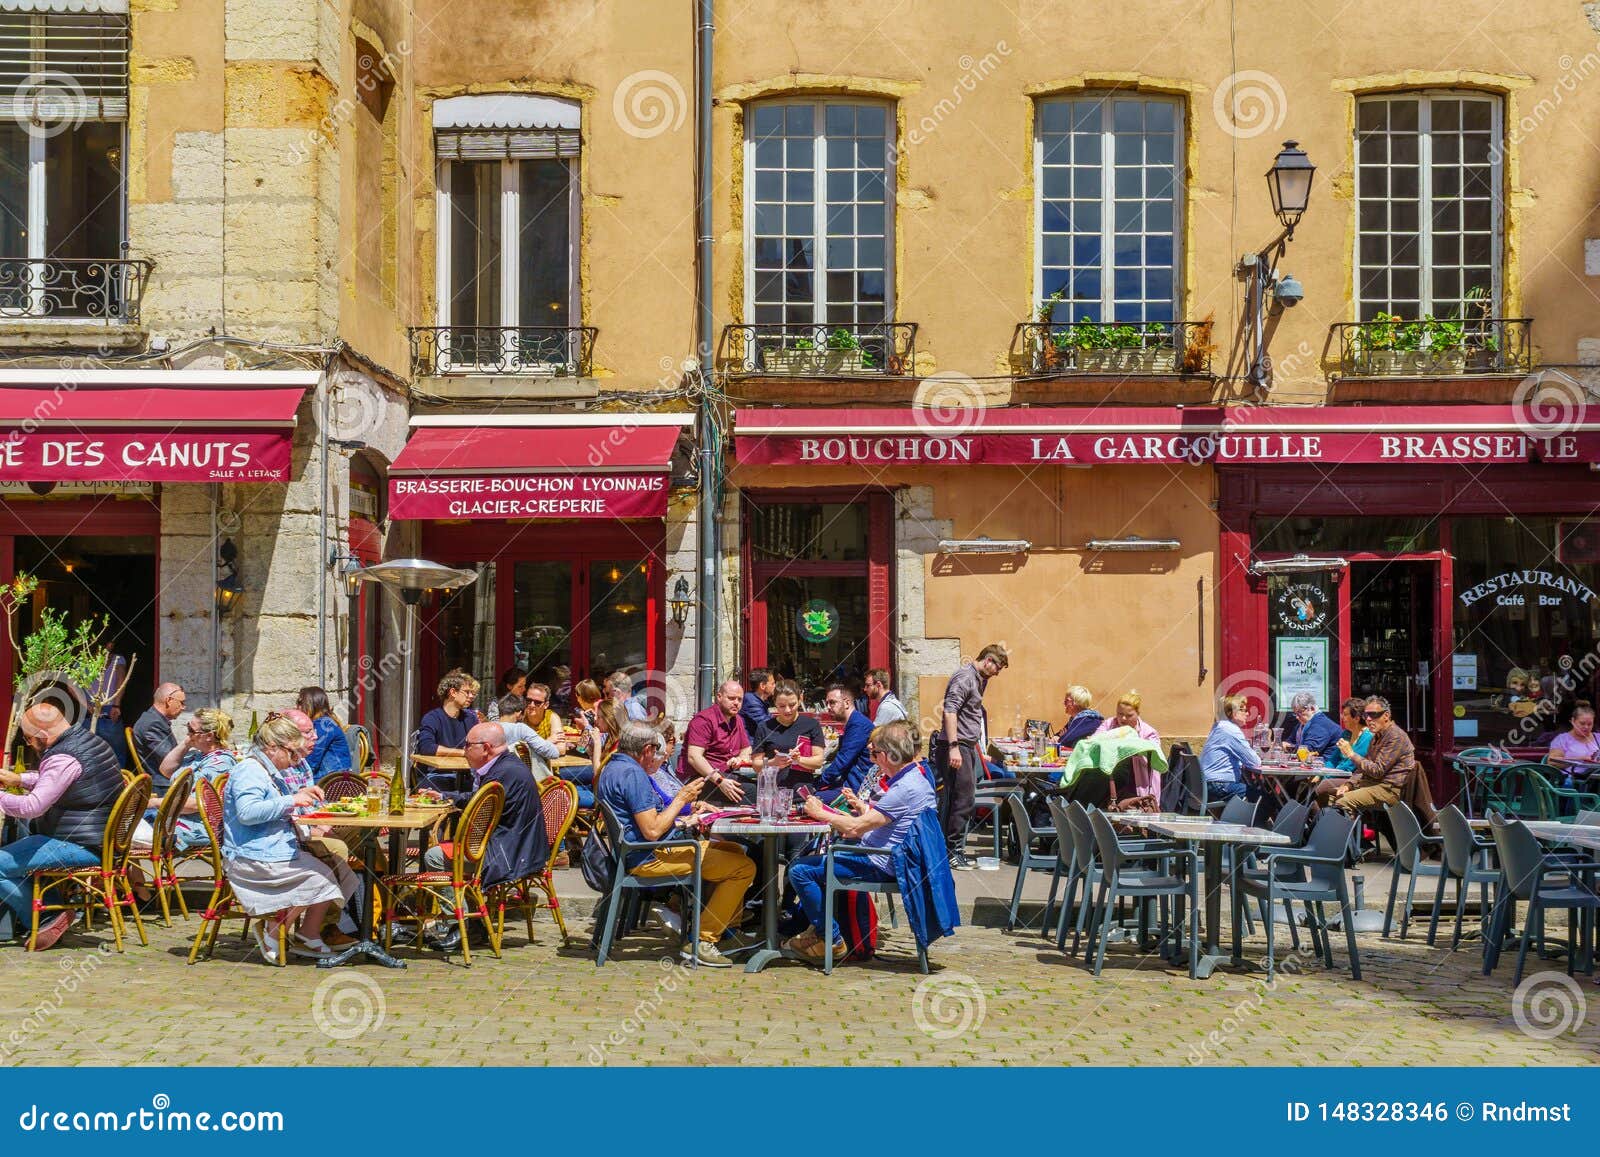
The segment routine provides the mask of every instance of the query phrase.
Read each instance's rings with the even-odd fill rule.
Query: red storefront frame
[[[1450,662],[1454,636],[1454,582],[1449,516],[1593,516],[1600,508],[1600,476],[1586,466],[1538,465],[1492,467],[1356,465],[1330,468],[1274,466],[1220,467],[1218,473],[1219,548],[1217,577],[1221,681],[1236,691],[1251,683],[1250,673],[1270,671],[1267,592],[1264,578],[1250,574],[1249,565],[1255,559],[1282,555],[1254,555],[1251,522],[1256,517],[1424,516],[1441,518],[1438,550],[1422,552],[1338,551],[1347,561],[1425,561],[1438,565],[1429,699],[1439,751],[1430,770],[1434,794],[1445,799],[1455,788],[1445,755],[1452,749]],[[1351,693],[1349,637],[1341,631],[1339,673],[1342,697]],[[1348,621],[1349,586],[1348,577],[1338,583],[1341,621]]]
[[[161,561],[160,512],[158,500],[106,498],[102,497],[18,503],[0,502],[0,583],[9,583],[15,574],[15,537],[55,538],[72,536],[149,537],[154,541],[158,592]],[[0,686],[14,686],[14,657],[9,646],[0,646]],[[161,617],[159,605],[155,617],[155,654],[139,658],[155,666],[154,683],[161,682],[159,669]]]
[[[647,594],[644,620],[648,670],[661,673],[665,666],[665,526],[663,521],[644,520],[606,523],[549,522],[511,523],[484,521],[468,523],[425,523],[422,529],[422,556],[445,564],[470,569],[485,561],[507,569],[497,576],[495,596],[495,673],[512,665],[514,585],[509,576],[517,562],[565,561],[584,562],[591,558],[635,559],[647,565]],[[581,579],[586,567],[574,566],[572,651],[574,682],[583,678],[603,679],[610,671],[587,672],[588,639],[586,616],[580,605],[588,591]],[[441,674],[439,648],[423,644],[418,661],[421,710],[433,707],[433,691]],[[423,608],[422,640],[437,636],[434,625],[439,603]],[[479,692],[479,708],[495,690],[487,686]]]
[[[866,667],[888,669],[892,679],[898,675],[891,660],[893,629],[893,495],[887,490],[849,487],[799,489],[754,489],[742,491],[741,552],[743,643],[744,671],[769,665],[767,605],[762,593],[771,578],[784,575],[867,577],[869,618]],[[868,559],[843,561],[811,560],[759,563],[754,560],[748,526],[751,506],[817,503],[864,503],[868,505]]]

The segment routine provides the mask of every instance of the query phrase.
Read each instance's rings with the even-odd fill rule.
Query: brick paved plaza
[[[1537,1065],[1593,1063],[1600,1050],[1600,989],[1582,981],[1583,1012],[1570,1030],[1545,1041],[1521,1032],[1513,1019],[1510,960],[1491,978],[1480,977],[1475,941],[1456,954],[1422,944],[1360,935],[1364,980],[1352,983],[1337,939],[1335,972],[1311,962],[1267,989],[1263,974],[1222,974],[1200,983],[1114,946],[1099,981],[1033,934],[1001,931],[1013,876],[1007,871],[959,874],[964,913],[977,919],[934,948],[932,978],[918,976],[906,930],[886,931],[884,954],[870,966],[845,966],[831,978],[793,964],[758,974],[677,968],[664,935],[646,931],[622,941],[615,962],[597,971],[586,947],[590,894],[574,872],[560,873],[563,893],[580,913],[572,948],[561,949],[553,924],[541,915],[531,947],[509,929],[506,959],[478,956],[470,970],[432,955],[397,973],[368,967],[328,973],[300,963],[280,971],[247,958],[234,934],[210,963],[184,964],[193,926],[151,930],[152,946],[119,956],[95,952],[100,937],[70,935],[61,948],[37,955],[0,948],[0,1055],[8,1065],[439,1064],[928,1064]],[[1388,879],[1368,867],[1368,903],[1380,904]],[[1567,999],[1565,989],[1551,984],[1547,1003]],[[1255,958],[1264,946],[1258,936],[1246,949]],[[1280,924],[1279,959],[1290,952]]]

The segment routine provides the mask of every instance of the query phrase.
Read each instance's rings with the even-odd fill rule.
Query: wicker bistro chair
[[[187,963],[193,965],[203,952],[208,960],[214,948],[223,921],[230,919],[242,920],[242,936],[247,938],[252,920],[269,918],[252,916],[236,906],[236,898],[225,874],[223,853],[223,793],[229,776],[221,775],[213,781],[200,781],[196,786],[199,812],[208,837],[213,875],[213,887]],[[277,929],[279,967],[287,967],[288,961],[286,924],[280,923]]]
[[[172,927],[171,904],[167,895],[170,890],[184,919],[190,915],[176,874],[176,865],[179,859],[176,847],[176,830],[178,819],[193,790],[194,770],[185,766],[174,775],[152,822],[153,834],[150,850],[133,852],[131,859],[135,865],[149,864],[152,884],[160,904],[164,927]]]
[[[330,802],[338,800],[364,797],[367,790],[367,779],[360,774],[342,771],[331,773],[316,784],[324,793],[326,800]]]
[[[450,869],[443,871],[422,871],[386,876],[383,887],[394,898],[402,888],[414,891],[416,899],[411,912],[400,911],[392,901],[385,928],[385,949],[391,948],[394,925],[404,923],[417,926],[419,938],[430,907],[447,898],[451,901],[450,909],[460,934],[464,964],[472,964],[466,920],[475,915],[482,921],[497,959],[501,954],[499,933],[489,911],[481,880],[483,863],[504,804],[504,788],[497,782],[486,783],[468,800],[457,823]]]
[[[118,953],[123,951],[124,907],[131,912],[142,945],[149,946],[128,877],[133,833],[146,809],[151,793],[150,778],[142,775],[124,787],[113,806],[103,834],[100,865],[84,868],[45,869],[32,872],[33,895],[30,946],[36,941],[41,916],[46,912],[83,911],[87,927],[92,927],[93,911],[98,904],[105,908]],[[47,898],[52,893],[59,893],[53,900]]]
[[[125,726],[124,730],[126,743],[133,768],[132,769],[135,774],[148,774],[143,765],[134,742],[132,726]]]
[[[129,769],[124,768],[120,770],[124,786],[130,785],[139,773]]]
[[[536,909],[550,910],[566,946],[570,939],[555,888],[552,863],[577,813],[577,793],[575,785],[552,776],[540,785],[540,797],[549,844],[550,857],[541,873],[495,886],[490,893],[497,921],[497,932],[503,943],[505,914],[508,904],[520,906],[525,916],[528,940],[533,940],[533,915]],[[544,894],[545,903],[535,902],[535,889]]]

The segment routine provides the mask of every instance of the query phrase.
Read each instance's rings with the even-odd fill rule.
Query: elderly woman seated
[[[1156,729],[1141,718],[1142,699],[1137,691],[1129,690],[1118,699],[1114,716],[1101,722],[1094,734],[1103,734],[1121,727],[1131,728],[1139,738],[1160,746],[1160,736]],[[1158,803],[1160,796],[1159,773],[1150,767],[1148,759],[1143,756],[1134,756],[1128,763],[1132,783],[1133,799],[1129,800],[1118,794],[1114,796],[1122,807],[1132,806],[1135,801],[1142,801],[1152,807]]]
[[[251,926],[260,950],[268,963],[278,963],[276,929],[285,923],[294,926],[290,952],[319,959],[332,951],[318,934],[330,906],[342,902],[341,887],[332,870],[302,848],[292,819],[296,809],[310,807],[324,800],[322,790],[310,784],[289,795],[281,775],[300,761],[303,743],[300,729],[290,719],[277,717],[263,723],[248,754],[237,763],[230,774],[224,794],[224,871],[243,910],[251,916],[271,918]]]
[[[185,852],[204,847],[209,840],[199,813],[198,784],[203,781],[214,781],[221,775],[231,773],[238,760],[229,746],[233,725],[231,717],[219,709],[207,707],[196,711],[187,724],[187,736],[177,749],[185,753],[177,766],[193,768],[194,780],[189,797],[180,812],[175,833],[177,851]]]

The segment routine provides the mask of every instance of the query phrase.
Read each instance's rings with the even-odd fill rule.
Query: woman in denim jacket
[[[268,929],[265,922],[253,926],[258,946],[269,963],[277,963],[276,934],[278,925],[296,920],[297,929],[290,942],[293,953],[318,959],[330,952],[319,936],[329,905],[341,901],[341,891],[332,871],[301,847],[292,818],[296,808],[312,807],[325,797],[313,784],[291,794],[285,791],[280,775],[298,762],[301,748],[301,730],[287,718],[274,718],[261,725],[250,752],[233,768],[224,794],[225,872],[240,905],[252,916],[277,916]]]

